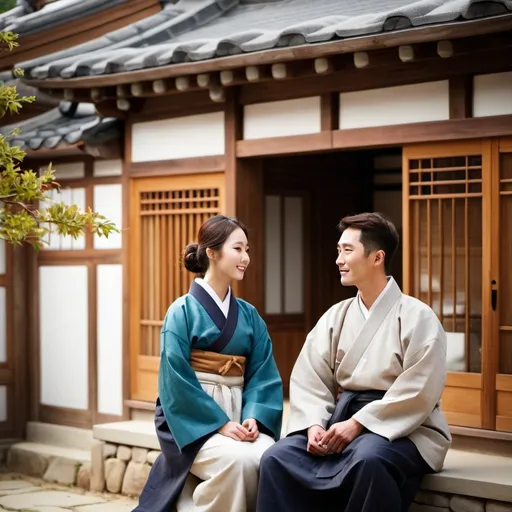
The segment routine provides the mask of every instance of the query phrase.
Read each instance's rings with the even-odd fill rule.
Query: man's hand
[[[333,424],[320,440],[319,442],[328,454],[341,453],[342,450],[356,438],[360,435],[364,427],[355,420],[351,418],[349,420]]]
[[[248,418],[243,422],[242,426],[247,429],[249,433],[245,439],[244,441],[249,442],[254,442],[257,438],[259,435],[259,431],[258,426],[256,420],[252,418]]]
[[[231,421],[224,424],[221,428],[217,429],[220,434],[233,439],[237,441],[246,441],[249,434],[249,431],[245,427],[240,424],[236,422]]]
[[[319,443],[322,438],[326,433],[325,429],[318,425],[312,425],[308,430],[308,440],[307,451],[312,454],[319,456],[323,456],[327,455],[327,450],[321,447]]]

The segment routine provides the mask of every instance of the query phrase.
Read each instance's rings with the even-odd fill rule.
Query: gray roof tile
[[[20,64],[26,71],[27,78],[74,77],[117,73],[178,63],[203,60],[282,47],[309,44],[442,23],[459,22],[512,12],[512,0],[261,0],[256,2],[248,0],[182,0],[175,4],[166,6],[163,11],[129,27],[68,50]]]
[[[101,127],[102,138],[118,136],[118,120],[108,118],[102,119],[97,115],[93,104],[75,104],[67,102],[61,102],[60,106],[43,114],[24,121],[0,128],[0,133],[7,135],[11,133],[14,128],[19,128],[21,133],[9,138],[11,145],[19,146],[24,150],[38,150],[44,148],[53,149],[75,144],[81,140],[91,139],[90,133],[95,132]]]

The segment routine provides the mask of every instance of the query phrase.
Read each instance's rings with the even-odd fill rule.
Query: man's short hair
[[[348,228],[358,229],[361,231],[360,240],[365,250],[365,254],[369,255],[372,251],[383,250],[385,254],[385,258],[384,262],[385,272],[389,273],[392,261],[399,244],[399,237],[397,229],[392,222],[381,213],[376,213],[368,212],[344,217],[340,222],[338,227],[342,234]]]

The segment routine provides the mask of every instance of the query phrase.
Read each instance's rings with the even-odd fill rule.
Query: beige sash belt
[[[197,372],[216,374],[227,377],[238,376],[243,376],[245,372],[246,357],[241,356],[227,355],[218,353],[199,350],[195,349],[191,351],[190,362],[191,367]]]

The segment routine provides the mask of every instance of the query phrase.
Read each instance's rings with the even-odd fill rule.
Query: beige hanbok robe
[[[290,387],[290,414],[286,434],[304,430],[315,424],[325,427],[333,412],[339,388],[354,391],[385,390],[384,397],[365,406],[352,417],[369,430],[392,441],[407,436],[416,446],[422,457],[433,470],[440,471],[451,442],[449,427],[441,408],[440,401],[446,378],[446,335],[435,313],[424,303],[402,293],[393,278],[371,309],[366,320],[357,298],[343,301],[330,308],[320,319],[308,336],[292,372]]]

